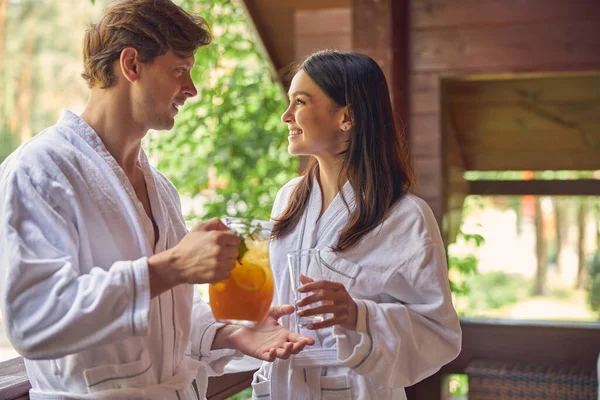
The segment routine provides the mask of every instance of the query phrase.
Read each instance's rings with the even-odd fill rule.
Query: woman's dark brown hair
[[[141,62],[148,63],[170,50],[182,57],[191,56],[200,47],[210,44],[211,36],[206,22],[203,18],[188,13],[170,0],[121,0],[113,2],[105,9],[102,19],[96,24],[91,25],[85,34],[83,47],[84,65],[83,77],[90,87],[98,86],[105,89],[112,86],[117,82],[113,69],[113,63],[118,60],[123,49],[131,47],[137,50]]]
[[[341,189],[346,179],[351,183],[356,199],[356,208],[352,213],[346,226],[341,230],[338,244],[334,249],[340,252],[352,247],[382,222],[394,204],[413,188],[414,178],[403,134],[395,122],[386,80],[383,72],[374,60],[363,54],[327,50],[314,53],[303,62],[300,68],[339,106],[347,106],[352,119],[352,127],[347,145],[341,155],[342,167],[338,181],[338,188],[343,201],[349,209]],[[273,238],[282,238],[290,234],[299,222],[309,199],[314,179],[319,175],[319,166],[315,159],[311,158],[305,174],[294,190],[287,208],[282,215],[277,217],[273,231]]]

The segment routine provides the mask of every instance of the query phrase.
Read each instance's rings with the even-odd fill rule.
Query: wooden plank
[[[247,3],[253,3],[260,7],[264,12],[268,12],[274,9],[291,9],[296,10],[300,9],[305,10],[342,7],[349,7],[351,3],[351,0],[304,0],[300,2],[296,0],[246,0]]]
[[[520,23],[529,25],[534,23],[547,22],[559,23],[563,21],[571,21],[600,20],[600,2],[592,0],[459,0],[414,0],[410,3],[413,22],[413,29],[424,29],[454,27],[465,27],[515,24]]]
[[[411,99],[410,83],[411,75],[411,63],[409,58],[410,52],[410,0],[396,0],[391,2],[392,17],[391,30],[391,35],[393,39],[391,42],[392,52],[392,81],[388,82],[388,86],[392,100],[394,114],[397,124],[403,126],[405,136],[409,145],[413,139],[413,133],[411,125]]]
[[[224,400],[237,393],[251,386],[254,371],[245,372],[227,374],[217,377],[210,377],[206,396],[207,400]]]
[[[552,131],[556,133],[564,133],[569,135],[571,130],[578,129],[581,124],[593,124],[600,125],[600,101],[590,102],[575,102],[556,105],[550,105],[524,101],[509,104],[485,103],[473,104],[457,103],[450,100],[450,105],[452,121],[459,129],[468,130],[474,129],[483,131],[490,130],[501,132],[519,131],[523,133],[538,131]]]
[[[435,197],[431,196],[431,197],[419,195],[420,194],[415,193],[416,195],[426,202],[431,209],[439,225],[440,223],[441,225],[442,217],[442,198],[438,196],[439,197]]]
[[[18,399],[25,395],[28,399],[28,393],[31,386],[29,382],[22,357],[19,357],[0,363],[0,399],[7,400]]]
[[[387,82],[390,87],[394,87],[393,78],[393,62],[392,21],[392,15],[391,0],[381,0],[377,1],[367,0],[352,0],[353,18],[352,47],[353,51],[367,54],[377,62],[385,74]]]
[[[520,73],[506,73],[500,74],[504,68],[498,68],[495,74],[480,75],[486,70],[468,69],[461,69],[427,72],[413,71],[411,75],[411,109],[413,113],[425,113],[438,112],[440,108],[440,87],[442,79],[448,85],[449,99],[454,103],[464,103],[469,105],[485,103],[496,104],[511,104],[528,100],[534,100],[540,104],[557,105],[572,103],[597,102],[600,98],[600,71],[584,71],[528,74]]]
[[[245,0],[244,2],[249,15],[252,19],[256,30],[260,36],[264,46],[272,61],[275,70],[280,71],[294,60],[293,25],[293,10],[270,6],[262,1]]]
[[[537,77],[533,76],[523,77],[518,74],[505,76],[501,79],[449,79],[447,85],[451,102],[471,105],[484,103],[489,104],[512,104],[524,101],[529,101],[546,105],[559,105],[573,103],[579,103],[600,102],[600,72],[568,73],[559,73]],[[428,89],[433,85],[429,73],[424,76],[418,76],[420,84]]]
[[[433,113],[431,114],[413,114],[411,117],[411,142],[410,144],[411,152],[415,158],[428,157],[440,157],[441,153],[441,141],[440,143],[441,134],[440,123],[438,114]]]
[[[501,68],[508,72],[515,68],[530,68],[541,65],[548,65],[560,70],[569,65],[589,69],[593,66],[600,67],[600,35],[598,35],[598,21],[581,21],[558,24],[546,24],[468,29],[463,28],[449,30],[415,31],[412,40],[412,49],[413,71],[437,71],[468,68],[485,69]]]
[[[326,35],[331,34],[338,35],[342,34],[351,35],[352,31],[352,13],[349,6],[344,8],[334,8],[311,10],[300,10],[295,13],[294,22],[295,35],[299,36],[308,35]]]
[[[540,180],[518,181],[496,181],[486,180],[468,181],[468,187],[469,193],[475,195],[531,195],[554,196],[560,195],[579,196],[600,196],[600,180],[586,179],[588,180]]]
[[[351,39],[350,35],[345,33],[337,34],[330,34],[323,35],[304,35],[295,37],[295,48],[296,53],[295,60],[299,62],[303,60],[307,56],[316,51],[325,49],[346,50],[351,50]]]
[[[600,169],[600,158],[595,154],[575,152],[570,152],[566,158],[564,152],[548,152],[541,149],[536,154],[529,151],[519,151],[518,147],[509,152],[466,152],[465,154],[469,170],[492,171],[504,170],[511,171],[517,171],[530,170],[534,171],[555,170],[596,170]]]
[[[442,196],[441,183],[441,158],[437,157],[422,157],[414,159],[414,167],[417,178],[417,184],[416,193],[419,197],[428,198],[439,198]]]
[[[464,373],[465,369],[470,362],[477,359],[493,360],[534,364],[565,366],[584,366],[594,370],[600,350],[600,323],[569,323],[561,321],[523,321],[492,319],[461,318],[462,336],[462,351],[456,359],[441,369],[443,373]]]

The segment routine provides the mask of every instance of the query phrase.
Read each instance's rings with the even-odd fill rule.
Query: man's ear
[[[138,59],[138,51],[134,48],[128,47],[123,49],[120,55],[119,64],[120,69],[123,76],[130,82],[134,82],[139,79],[140,75],[140,63]]]

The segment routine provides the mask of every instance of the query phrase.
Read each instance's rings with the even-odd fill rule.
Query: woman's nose
[[[290,107],[288,107],[281,117],[282,122],[287,123],[292,122],[293,120],[293,114],[290,109]]]

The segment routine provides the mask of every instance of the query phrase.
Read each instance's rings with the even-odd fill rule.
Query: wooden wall
[[[600,1],[587,0],[411,0],[411,16],[410,126],[411,147],[415,161],[415,167],[420,179],[418,192],[432,207],[439,221],[448,208],[443,187],[448,179],[443,166],[441,98],[441,80],[446,77],[458,77],[476,74],[488,74],[551,71],[572,71],[600,69]]]

